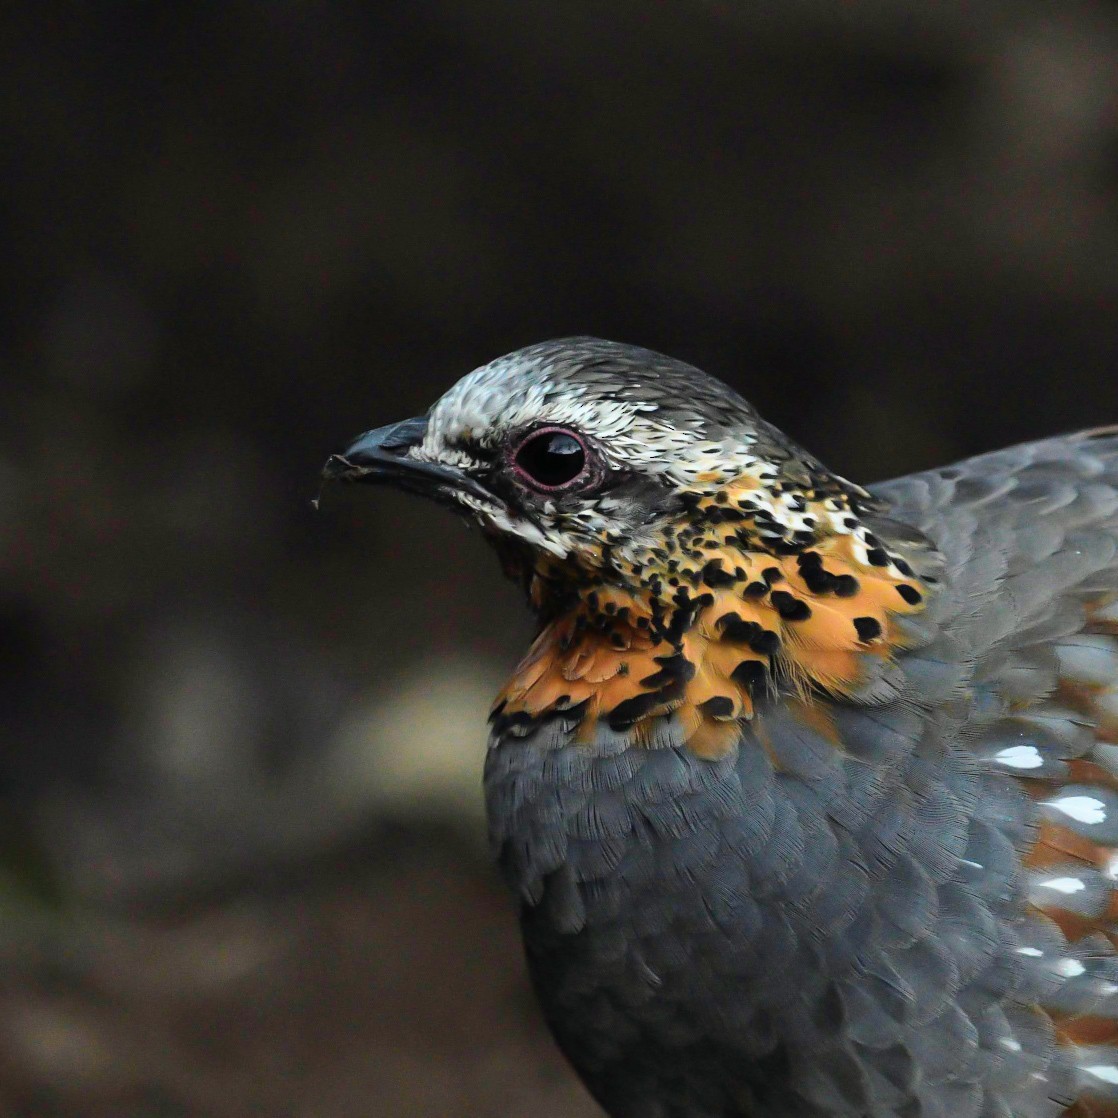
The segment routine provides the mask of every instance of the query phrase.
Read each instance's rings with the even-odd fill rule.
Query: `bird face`
[[[651,539],[657,521],[678,507],[681,473],[702,471],[705,428],[696,414],[689,424],[666,412],[655,391],[665,380],[704,375],[644,350],[579,339],[529,347],[473,371],[445,394],[424,418],[363,435],[329,468],[334,477],[392,481],[459,507],[499,540],[588,569],[599,569],[610,549]]]
[[[799,493],[825,475],[821,467],[764,422],[741,397],[697,369],[647,350],[591,339],[568,339],[525,348],[475,370],[450,389],[424,417],[366,433],[327,465],[327,476],[350,480],[392,482],[458,508],[476,520],[507,554],[524,553],[534,565],[624,580],[635,566],[646,565],[697,501],[737,481],[754,489],[759,534],[787,540],[813,526]]]

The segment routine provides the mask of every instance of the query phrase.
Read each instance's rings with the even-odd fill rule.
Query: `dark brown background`
[[[356,431],[419,411],[470,367],[541,337],[588,332],[659,348],[718,373],[842,473],[863,481],[1046,433],[1118,419],[1118,13],[1094,3],[702,3],[386,0],[365,5],[235,0],[218,4],[8,4],[0,17],[5,240],[0,309],[0,762],[6,819],[0,900],[0,1115],[60,1118],[279,1115],[306,1118],[423,1115],[578,1118],[596,1113],[543,1037],[523,980],[511,910],[484,861],[478,790],[487,699],[528,638],[528,619],[481,544],[452,519],[391,494],[333,493],[317,515],[309,507],[320,462]]]

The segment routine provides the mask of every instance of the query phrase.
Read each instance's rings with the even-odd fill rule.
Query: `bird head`
[[[592,697],[605,709],[611,699],[590,683],[634,679],[629,714],[671,709],[684,691],[719,699],[708,710],[729,720],[749,713],[751,692],[783,675],[793,682],[839,685],[857,673],[852,658],[887,644],[890,616],[916,608],[922,597],[906,559],[883,546],[862,515],[875,507],[869,493],[832,473],[763,419],[734,391],[696,368],[645,349],[588,338],[544,342],[506,355],[469,373],[436,402],[427,415],[367,432],[325,466],[327,479],[390,483],[456,508],[478,522],[501,554],[507,570],[523,581],[545,627],[524,676],[504,701],[504,710],[567,710]],[[549,658],[553,686],[540,688],[531,666]],[[727,653],[713,667],[707,645]],[[692,685],[704,675],[713,686]]]
[[[869,495],[832,474],[765,421],[734,391],[696,368],[645,349],[585,337],[544,343],[514,352],[477,369],[458,382],[422,417],[367,432],[327,464],[327,477],[370,482],[389,482],[451,505],[476,520],[502,551],[520,561],[516,565],[580,587],[598,581],[626,586],[637,568],[669,575],[671,555],[696,550],[686,536],[702,518],[695,511],[706,504],[721,508],[712,517],[737,523],[743,547],[754,537],[758,549],[790,549],[810,542],[822,527],[804,503],[810,497],[831,497],[833,520],[850,511],[851,498]]]

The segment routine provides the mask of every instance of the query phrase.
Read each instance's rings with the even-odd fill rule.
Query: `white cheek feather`
[[[525,519],[511,517],[503,508],[481,501],[467,493],[455,493],[456,497],[462,505],[474,512],[478,519],[499,531],[519,538],[530,544],[561,558],[565,558],[572,550],[572,543],[564,539],[556,538],[545,533],[536,525]]]

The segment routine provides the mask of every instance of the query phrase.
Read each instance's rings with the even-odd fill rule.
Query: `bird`
[[[592,338],[566,338],[525,347],[473,370],[419,417],[368,431],[324,466],[325,481],[391,484],[453,509],[480,527],[537,617],[537,636],[492,707],[483,772],[490,844],[517,906],[531,981],[551,1033],[591,1094],[611,1118],[1113,1118],[1118,1106],[1118,425],[1037,441],[864,488],[833,473],[714,376],[650,350]]]

